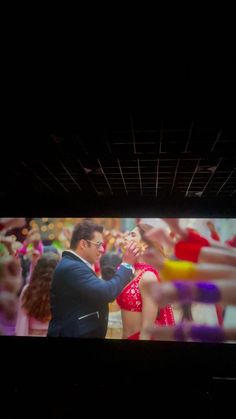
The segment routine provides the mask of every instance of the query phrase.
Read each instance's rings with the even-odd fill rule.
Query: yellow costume
[[[160,272],[161,280],[164,281],[168,281],[177,279],[182,280],[194,279],[196,275],[196,264],[186,261],[175,261],[166,259],[164,262],[164,265]]]

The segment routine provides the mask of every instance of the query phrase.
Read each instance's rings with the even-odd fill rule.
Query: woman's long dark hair
[[[61,255],[50,252],[46,252],[48,253],[43,254],[37,263],[33,272],[31,280],[28,287],[27,287],[23,296],[22,306],[26,311],[28,315],[33,317],[43,322],[49,321],[51,317],[50,298],[50,292],[53,273],[60,258]]]
[[[100,259],[100,263],[101,275],[103,279],[107,280],[111,279],[114,275],[116,271],[118,266],[120,265],[122,261],[122,257],[116,253],[114,252],[107,252],[107,253],[103,255]]]

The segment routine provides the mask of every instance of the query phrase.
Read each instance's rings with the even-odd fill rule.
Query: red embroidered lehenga
[[[146,272],[153,272],[156,276],[158,282],[160,282],[160,278],[157,270],[151,266],[145,263],[137,263],[134,265],[135,271],[140,270],[141,272],[125,287],[117,298],[117,302],[121,309],[128,311],[137,312],[142,312],[142,300],[140,291],[139,286],[139,282],[142,276]],[[155,324],[162,326],[166,326],[175,325],[175,322],[172,308],[168,305],[164,308],[160,308],[156,319]],[[141,332],[138,332],[128,338],[132,340],[138,340]]]

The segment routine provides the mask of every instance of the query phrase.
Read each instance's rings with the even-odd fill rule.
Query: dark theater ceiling
[[[32,193],[44,196],[50,195],[79,196],[84,194],[96,197],[137,196],[157,198],[179,197],[186,200],[192,197],[227,198],[236,197],[236,130],[228,129],[217,124],[211,127],[193,120],[175,125],[146,118],[136,118],[130,115],[130,117],[117,119],[97,126],[78,126],[77,132],[52,131],[37,135],[37,141],[33,141],[31,150],[25,154],[21,151],[4,169],[7,182],[2,182],[2,193],[7,191],[18,192],[23,186]]]
[[[57,79],[50,97],[34,94],[32,102],[28,101],[26,110],[19,105],[16,112],[22,112],[16,121],[11,120],[8,127],[7,136],[3,136],[4,149],[1,167],[1,197],[20,197],[17,202],[31,200],[35,197],[45,205],[49,202],[75,202],[84,203],[86,199],[110,200],[117,203],[138,199],[142,201],[191,203],[192,208],[199,202],[215,202],[228,208],[236,202],[236,164],[235,75],[231,57],[224,60],[217,55],[215,61],[201,61],[194,56],[193,62],[174,66],[171,60],[165,66],[147,67],[146,72],[140,72],[134,77],[135,63],[120,77],[118,69],[113,78],[103,71],[103,79],[100,74],[92,71],[87,78],[77,77],[79,81],[69,84],[68,77],[65,89]],[[44,119],[45,108],[47,112],[47,124]]]

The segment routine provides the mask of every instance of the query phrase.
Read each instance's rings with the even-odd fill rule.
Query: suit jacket
[[[63,252],[62,258],[56,268],[53,276],[51,294],[51,304],[52,318],[49,324],[48,333],[48,337],[60,337],[104,338],[106,334],[108,322],[108,303],[113,301],[120,293],[124,287],[128,284],[132,277],[132,270],[121,265],[112,279],[106,281],[98,277],[91,268],[78,257],[70,252]]]

